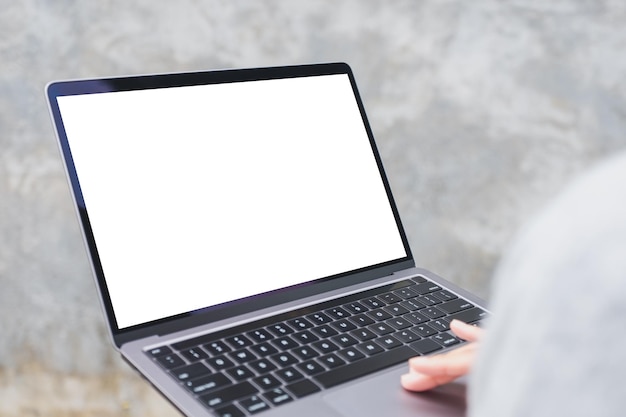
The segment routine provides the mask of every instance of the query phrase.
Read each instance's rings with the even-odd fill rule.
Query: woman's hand
[[[450,328],[455,335],[471,343],[443,354],[431,356],[420,356],[409,359],[409,373],[402,375],[401,379],[401,383],[404,388],[411,391],[425,391],[450,382],[457,378],[467,374],[470,370],[475,358],[478,344],[483,332],[481,328],[467,324],[458,320],[453,320],[450,324]]]

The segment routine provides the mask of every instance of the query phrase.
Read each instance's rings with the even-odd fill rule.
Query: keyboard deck
[[[426,354],[464,342],[449,332],[449,323],[455,318],[468,323],[475,323],[486,317],[488,313],[425,278],[417,277],[217,332],[149,350],[145,352],[158,363],[199,401],[218,416],[236,417],[254,414],[407,360],[411,357]]]

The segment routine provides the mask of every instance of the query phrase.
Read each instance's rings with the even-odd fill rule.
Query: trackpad
[[[400,386],[400,375],[406,371],[404,368],[376,375],[372,378],[332,391],[324,396],[324,400],[334,409],[343,415],[353,417],[362,415],[408,417],[460,417],[466,415],[466,385],[461,382],[446,385],[425,393],[409,393]]]

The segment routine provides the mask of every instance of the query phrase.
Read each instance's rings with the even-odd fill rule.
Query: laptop
[[[444,352],[464,344],[448,330],[453,317],[475,324],[490,314],[480,299],[431,272],[416,266],[350,67],[344,62],[51,82],[46,89],[49,107],[100,299],[113,344],[119,354],[183,414],[190,416],[406,416],[455,416],[465,414],[465,385],[463,381],[421,394],[405,392],[398,383],[410,357]]]

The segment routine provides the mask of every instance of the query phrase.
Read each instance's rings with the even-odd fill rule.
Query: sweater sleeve
[[[491,305],[493,316],[486,325],[488,330],[470,379],[469,415],[474,417],[549,416],[616,416],[626,414],[626,387],[623,382],[626,372],[626,153],[607,161],[576,180],[519,234],[496,272]]]

